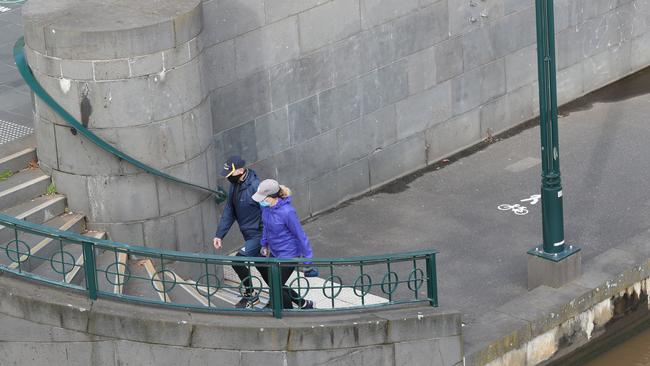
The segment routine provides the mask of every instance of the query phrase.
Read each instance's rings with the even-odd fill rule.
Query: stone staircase
[[[26,148],[0,158],[0,212],[21,219],[61,230],[79,233],[85,236],[101,239],[107,239],[106,232],[87,230],[86,221],[84,214],[68,212],[65,195],[56,193],[51,178],[38,167],[35,148]],[[192,305],[208,305],[208,299],[192,279],[173,270],[173,264],[168,266],[168,272],[164,272],[167,281],[178,283],[169,291],[162,291],[164,283],[160,277],[157,267],[152,259],[130,258],[124,253],[118,253],[111,251],[97,251],[96,256],[97,269],[118,268],[114,273],[98,273],[98,285],[100,290],[116,294],[137,297],[147,300],[170,302]],[[64,281],[71,284],[85,286],[82,249],[80,245],[22,232],[16,232],[10,228],[0,226],[0,264],[10,269],[18,269],[54,281]],[[238,292],[227,289],[222,289],[211,297],[210,304],[217,306],[230,306],[239,300]],[[16,261],[16,254],[8,255],[6,244],[15,241],[16,237],[22,242],[20,259]],[[62,263],[72,263],[76,265],[70,270],[71,265],[66,269]],[[230,280],[226,279],[227,285],[237,286]],[[25,246],[29,248],[29,256],[26,252]],[[130,279],[124,282],[125,275]],[[263,300],[267,300],[267,296],[262,296]]]

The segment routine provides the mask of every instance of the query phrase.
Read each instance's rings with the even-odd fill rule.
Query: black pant
[[[245,288],[245,293],[248,294],[252,293],[253,284],[251,280],[251,276],[250,265],[233,265],[232,267],[238,276],[242,284]],[[242,252],[238,252],[235,256],[246,256]]]
[[[304,306],[306,300],[300,299],[300,295],[296,291],[285,285],[291,275],[295,269],[295,267],[281,267],[281,282],[283,285],[282,292],[281,292],[283,308],[286,309],[293,309],[292,301],[300,307]],[[269,272],[268,267],[261,267],[261,265],[258,269],[264,280],[268,284],[270,283]],[[270,293],[270,287],[269,290]]]

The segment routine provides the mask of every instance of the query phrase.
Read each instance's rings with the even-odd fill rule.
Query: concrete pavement
[[[442,309],[459,309],[463,314],[463,321],[471,326],[482,316],[517,297],[527,294],[526,251],[541,243],[541,206],[528,199],[540,191],[539,128],[533,127],[511,137],[485,145],[470,155],[434,166],[401,179],[381,189],[309,221],[305,226],[318,257],[333,257],[387,253],[434,247],[440,251],[438,258],[439,298]],[[585,272],[594,256],[650,229],[650,143],[650,68],[638,74],[580,99],[563,108],[559,119],[561,167],[563,175],[565,227],[566,243],[582,247]],[[522,216],[496,209],[499,204],[518,204],[528,207],[529,213]]]

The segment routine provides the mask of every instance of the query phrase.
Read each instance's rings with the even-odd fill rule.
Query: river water
[[[622,343],[614,347],[599,355],[594,359],[584,364],[586,366],[650,366],[650,328],[646,328],[645,330]]]

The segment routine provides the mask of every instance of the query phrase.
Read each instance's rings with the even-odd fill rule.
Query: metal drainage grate
[[[34,132],[33,128],[25,126],[11,122],[0,120],[0,145],[20,138],[31,134]]]

